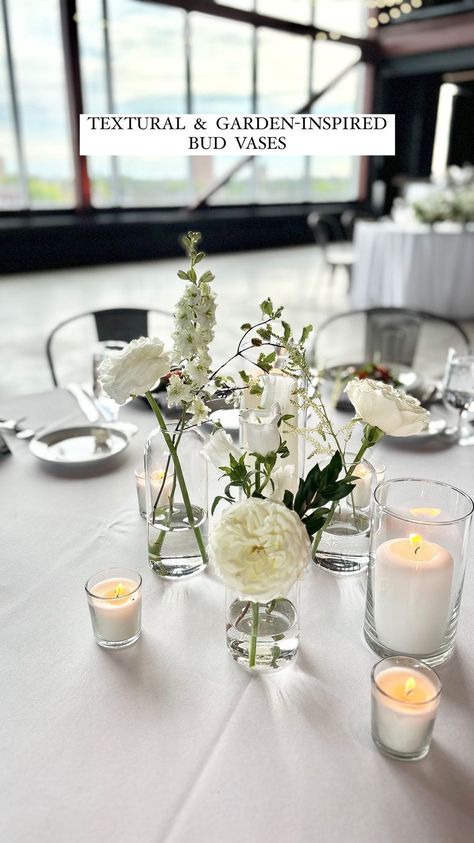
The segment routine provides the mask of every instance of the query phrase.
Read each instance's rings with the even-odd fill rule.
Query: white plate
[[[32,454],[41,460],[59,465],[75,466],[92,464],[109,459],[121,452],[128,446],[130,440],[128,435],[121,429],[112,425],[102,426],[98,424],[90,424],[51,431],[35,437],[30,443],[29,447]]]

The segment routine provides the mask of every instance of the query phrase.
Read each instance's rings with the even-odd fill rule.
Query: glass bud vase
[[[199,428],[193,427],[183,431],[177,430],[177,422],[167,425],[167,433],[177,451],[182,477],[177,473],[165,436],[159,428],[150,435],[145,446],[145,474],[149,564],[153,571],[164,578],[177,579],[202,572],[206,564],[207,522],[207,465],[201,453],[205,439]],[[183,494],[183,481],[186,489]]]
[[[316,535],[313,544],[313,561],[327,572],[339,576],[358,574],[366,570],[369,562],[369,551],[372,496],[377,480],[375,471],[371,463],[364,459],[353,463],[354,455],[346,454],[346,463],[341,473],[341,477],[351,472],[355,486],[350,495],[335,504],[333,515],[323,531]],[[329,463],[330,456],[319,463],[322,468]]]
[[[431,666],[440,665],[448,659],[454,648],[465,570],[469,532],[474,504],[468,495],[446,483],[417,479],[397,479],[381,483],[375,491],[364,631],[365,638],[373,651],[383,657],[404,655],[419,659]]]
[[[291,588],[286,597],[279,597],[268,602],[257,602],[251,599],[244,599],[231,590],[226,588],[226,626],[227,648],[233,659],[246,670],[257,673],[270,673],[285,668],[295,660],[299,645],[299,582]]]

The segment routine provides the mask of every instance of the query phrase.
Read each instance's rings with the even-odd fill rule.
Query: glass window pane
[[[367,27],[368,9],[366,0],[316,0],[315,9],[315,25],[323,29],[346,35],[359,36],[364,36],[367,32]]]
[[[314,45],[312,81],[312,89],[315,93],[325,88],[327,84],[344,70],[360,58],[361,50],[355,46],[327,41],[315,41]]]
[[[257,11],[262,14],[303,23],[311,23],[312,9],[311,0],[282,0],[257,0]]]
[[[13,120],[8,82],[6,52],[3,29],[0,33],[0,210],[18,209],[22,204],[22,198],[18,175],[18,165],[13,125]]]
[[[73,167],[66,97],[65,72],[63,59],[58,0],[44,0],[40,5],[34,0],[23,0],[8,4],[10,16],[10,32],[17,83],[20,114],[23,133],[30,199],[32,208],[64,207],[74,205]]]
[[[338,156],[333,158],[328,156],[311,157],[311,171],[310,200],[315,201],[335,200],[348,201],[357,198],[360,158],[353,156]],[[336,115],[346,115],[360,112],[362,108],[362,101],[365,70],[364,65],[359,65],[351,71],[333,88],[320,98],[312,109],[313,113]]]
[[[194,113],[248,114],[252,109],[252,51],[253,29],[250,25],[194,13],[190,17],[191,52],[192,105]],[[233,166],[237,158],[232,156],[208,156],[190,158],[195,197],[200,197]],[[247,176],[238,176],[225,186],[211,199],[211,203],[239,203],[251,201],[251,182]]]
[[[84,108],[87,113],[108,113],[106,85],[106,74],[104,48],[104,37],[101,0],[76,0],[77,6],[81,70]],[[97,207],[106,207],[114,204],[114,199],[112,177],[112,161],[110,157],[104,156],[88,156],[88,171],[91,184],[91,200],[93,205]]]
[[[252,45],[253,29],[250,25],[194,13],[190,17],[191,48],[192,99],[193,113],[248,113],[251,109],[252,81]]]

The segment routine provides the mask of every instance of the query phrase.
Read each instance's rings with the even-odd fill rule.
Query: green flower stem
[[[251,602],[252,614],[252,620],[251,633],[249,645],[249,668],[255,667],[259,621],[259,602]]]
[[[364,430],[364,436],[360,447],[347,474],[352,475],[355,467],[362,459],[366,451],[380,440],[384,434],[380,429],[371,427],[367,425]],[[323,534],[333,518],[337,502],[333,501],[329,512],[323,525],[313,538],[312,553],[314,558]]]
[[[158,405],[149,390],[145,395],[156,417],[164,439],[169,449],[174,466],[176,478],[180,488],[189,522],[193,529],[203,562],[207,565],[207,555],[201,532],[198,526],[194,526],[194,517],[191,504],[180,462],[176,448],[168,431],[164,420]]]

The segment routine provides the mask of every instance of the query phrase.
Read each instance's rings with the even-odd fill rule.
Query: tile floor
[[[13,275],[0,277],[0,396],[8,396],[48,389],[52,384],[45,354],[45,343],[50,330],[61,320],[85,311],[118,306],[145,307],[172,310],[184,284],[176,276],[176,271],[187,263],[180,258],[157,261]],[[270,294],[275,303],[284,305],[286,317],[296,330],[308,322],[319,324],[330,314],[347,307],[347,282],[344,272],[329,285],[318,250],[314,245],[281,249],[208,256],[206,264],[216,275],[215,287],[218,297],[218,324],[213,349],[214,360],[218,361],[231,354],[239,335],[240,324],[258,317],[258,303]],[[78,338],[86,345],[94,339],[89,336]],[[74,379],[75,371],[64,372],[69,379]]]

